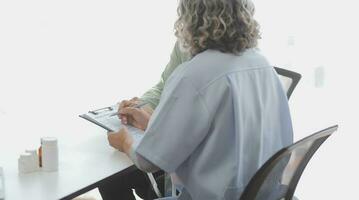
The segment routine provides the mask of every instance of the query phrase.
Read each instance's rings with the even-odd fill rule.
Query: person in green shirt
[[[104,183],[100,186],[98,188],[103,200],[136,200],[131,189],[135,189],[137,195],[144,199],[153,199],[155,196],[155,194],[147,194],[151,186],[146,174],[141,171],[137,169],[126,176],[118,179],[108,181]],[[120,104],[120,108],[131,106],[142,102],[147,103],[142,109],[150,116],[159,103],[162,92],[167,80],[175,69],[181,64],[189,60],[190,60],[190,55],[182,51],[177,41],[171,53],[169,64],[168,63],[161,76],[160,81],[146,92],[140,98],[136,97],[129,100],[123,100]],[[122,123],[127,124],[131,124],[131,119],[128,119],[124,116],[120,116]],[[159,176],[163,174],[163,172],[157,172],[154,176]],[[163,188],[165,186],[161,185],[159,187]]]
[[[153,87],[145,93],[143,95],[140,100],[140,101],[148,103],[148,105],[153,111],[157,106],[158,104],[166,81],[172,73],[177,67],[178,66],[184,62],[188,61],[190,59],[190,55],[181,51],[178,42],[176,42],[176,43],[173,50],[171,54],[170,60],[162,74],[159,83],[158,83]]]

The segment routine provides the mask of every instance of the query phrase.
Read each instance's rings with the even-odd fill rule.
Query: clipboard
[[[115,132],[119,130],[125,126],[128,130],[128,131],[134,135],[141,134],[143,133],[143,131],[139,129],[129,125],[123,125],[120,121],[117,115],[113,115],[118,112],[118,104],[90,111],[87,113],[78,116],[82,118],[105,129],[106,130],[111,132]]]
[[[89,121],[107,130],[108,131],[118,131],[121,127],[122,129],[120,121],[119,121],[117,117],[118,125],[117,127],[115,119],[111,119],[112,117],[116,117],[118,116],[113,116],[111,117],[109,116],[117,112],[117,108],[119,108],[115,105],[111,106],[110,106],[103,108],[98,109],[91,111],[87,111],[89,112],[78,116]],[[110,124],[112,121],[113,125]]]

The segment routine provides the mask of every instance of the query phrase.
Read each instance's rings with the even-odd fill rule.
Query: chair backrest
[[[284,89],[287,91],[287,98],[289,99],[293,91],[297,85],[301,78],[301,74],[300,74],[296,72],[292,71],[277,67],[274,67],[274,68],[279,76],[280,79]]]
[[[241,195],[240,200],[278,200],[280,199],[291,200],[293,196],[298,182],[307,164],[313,155],[320,146],[331,134],[337,130],[338,126],[336,125],[313,134],[291,145],[280,150],[267,161],[257,172],[252,178]]]

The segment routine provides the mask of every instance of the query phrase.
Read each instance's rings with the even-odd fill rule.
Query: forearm
[[[147,172],[151,172],[152,173],[157,171],[160,170],[157,166],[153,164],[149,161],[137,153],[136,152],[134,148],[131,148],[128,155],[133,162],[137,167],[138,168],[143,171]]]
[[[143,137],[143,133],[142,131],[142,136],[140,136],[137,134],[138,137],[133,137],[129,135],[125,136],[121,146],[121,151],[125,153],[133,162],[140,170],[147,172],[155,172],[159,170],[159,168],[155,165],[153,164],[142,156],[137,153],[136,152],[135,150],[141,141]]]

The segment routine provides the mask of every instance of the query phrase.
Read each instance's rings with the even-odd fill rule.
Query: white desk
[[[79,194],[95,187],[100,181],[113,175],[122,175],[134,169],[131,161],[123,154],[113,149],[108,145],[107,136],[105,131],[80,118],[75,115],[62,116],[57,119],[46,120],[43,128],[43,123],[35,123],[39,120],[45,120],[45,119],[28,119],[24,118],[19,124],[14,121],[15,117],[4,116],[0,116],[0,166],[4,167],[5,183],[5,190],[6,200],[50,200],[63,198],[68,199],[73,197],[75,193]],[[19,154],[27,148],[36,148],[40,145],[39,142],[41,136],[54,136],[58,138],[59,142],[59,172],[39,172],[27,174],[18,174],[17,161]]]

